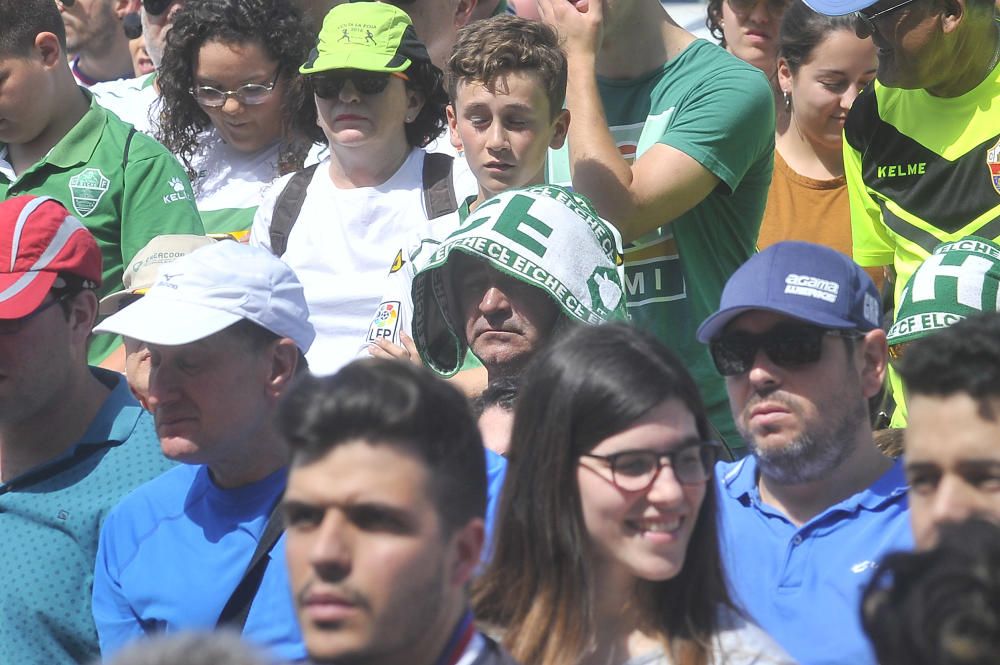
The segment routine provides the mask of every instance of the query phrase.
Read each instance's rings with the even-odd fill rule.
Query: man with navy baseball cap
[[[812,665],[824,663],[876,663],[859,622],[860,591],[879,559],[889,551],[912,548],[904,474],[901,465],[883,456],[874,445],[866,403],[882,388],[887,364],[886,336],[879,326],[879,295],[869,276],[847,256],[826,247],[804,242],[781,242],[753,257],[733,274],[722,293],[720,309],[698,327],[698,340],[709,344],[713,362],[725,379],[734,420],[751,453],[746,459],[717,466],[719,524],[724,562],[736,601],[800,663]]]

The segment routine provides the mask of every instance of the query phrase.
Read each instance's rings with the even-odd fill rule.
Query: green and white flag
[[[981,237],[969,236],[959,240],[938,245],[930,256],[917,268],[904,288],[895,320],[887,335],[889,345],[896,345],[915,340],[948,327],[963,319],[983,312],[1000,311],[1000,245]]]

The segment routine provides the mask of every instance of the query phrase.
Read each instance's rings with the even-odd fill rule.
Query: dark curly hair
[[[300,170],[311,143],[324,139],[316,123],[316,109],[298,68],[307,57],[311,48],[313,31],[296,7],[288,0],[200,0],[189,4],[177,16],[167,36],[166,45],[157,80],[163,101],[157,138],[172,152],[180,157],[193,178],[191,159],[198,148],[200,134],[211,125],[210,118],[194,99],[190,91],[194,85],[193,64],[202,46],[209,41],[237,44],[258,43],[278,65],[279,77],[285,77],[286,84],[282,104],[282,144],[279,156],[279,174]]]
[[[442,71],[430,62],[414,61],[405,72],[409,79],[406,83],[407,88],[421,93],[424,97],[424,104],[416,118],[405,126],[406,137],[410,145],[416,147],[424,147],[440,135],[447,125],[445,109],[449,101],[444,85],[444,77]]]
[[[994,419],[990,406],[991,399],[1000,396],[1000,312],[989,312],[962,320],[939,332],[914,341],[897,367],[898,371],[909,394],[944,396],[965,393],[980,403],[980,412],[987,419]]]
[[[709,0],[707,6],[707,14],[705,22],[706,27],[710,33],[719,43],[721,47],[725,48],[727,46],[722,25],[722,4],[725,0]]]
[[[884,560],[865,591],[862,603],[862,625],[871,640],[879,663],[886,665],[993,665],[1000,650],[1000,527],[981,519],[942,526],[940,543],[930,551],[894,553]]]

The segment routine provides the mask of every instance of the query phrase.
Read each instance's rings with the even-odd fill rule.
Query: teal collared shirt
[[[77,443],[61,456],[0,485],[0,531],[3,535],[3,556],[0,562],[0,663],[45,663],[49,665],[88,663],[99,655],[96,630],[91,613],[91,589],[99,532],[106,514],[128,492],[174,465],[161,454],[152,418],[132,396],[123,376],[93,367],[92,373],[111,390],[90,426]]]

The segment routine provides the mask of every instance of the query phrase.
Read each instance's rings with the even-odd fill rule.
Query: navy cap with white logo
[[[785,241],[771,246],[751,258],[731,275],[723,291],[719,310],[704,321],[696,332],[699,342],[707,343],[719,335],[730,321],[747,311],[764,310],[786,315],[821,327],[833,329],[868,331],[880,326],[881,304],[877,289],[868,274],[848,256],[827,247],[807,242]]]

